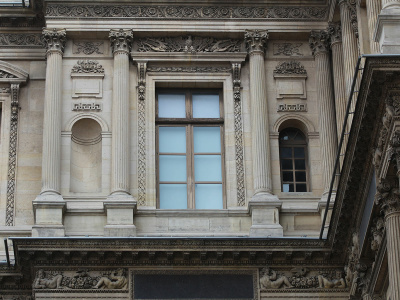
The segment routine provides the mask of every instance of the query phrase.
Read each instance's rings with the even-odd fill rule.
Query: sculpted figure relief
[[[128,280],[125,276],[125,270],[121,268],[115,271],[111,272],[111,273],[108,277],[104,277],[100,278],[99,282],[94,286],[94,288],[111,289],[126,289],[127,287]]]
[[[37,289],[57,289],[61,288],[61,284],[63,277],[61,274],[54,275],[52,278],[48,278],[49,274],[47,277],[44,272],[41,268],[40,270],[38,270],[36,278],[34,282],[34,288]]]
[[[321,275],[318,276],[319,284],[319,288],[346,288],[346,283],[342,275],[343,275],[341,271],[337,271],[336,274],[337,278],[331,280]]]
[[[282,287],[285,288],[293,288],[288,279],[286,276],[280,276],[278,279],[277,273],[274,271],[269,269],[269,267],[267,267],[262,270],[263,274],[263,275],[260,279],[260,284],[261,290],[268,289],[278,289]]]

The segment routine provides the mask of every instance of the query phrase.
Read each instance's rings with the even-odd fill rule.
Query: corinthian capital
[[[249,53],[256,52],[265,52],[268,38],[268,31],[266,30],[246,30],[245,35],[245,40],[247,49]]]
[[[66,30],[64,29],[57,29],[53,28],[55,29],[43,29],[43,38],[48,52],[53,51],[58,51],[62,53],[63,53],[65,47],[66,39]]]
[[[319,31],[312,31],[310,37],[309,41],[309,45],[314,56],[320,53],[329,51],[329,35],[327,31],[323,30]]]
[[[342,42],[342,38],[341,25],[338,21],[337,23],[329,23],[328,32],[330,37],[330,41],[331,45],[335,44],[336,43],[340,43]]]
[[[128,53],[131,51],[133,38],[133,31],[129,29],[121,29],[117,30],[110,30],[109,36],[113,53],[117,52],[118,51],[123,51]]]
[[[375,204],[379,205],[382,211],[386,216],[391,213],[396,212],[400,212],[400,196],[399,187],[397,181],[395,180],[382,179],[380,183],[377,186],[377,192],[375,196]]]

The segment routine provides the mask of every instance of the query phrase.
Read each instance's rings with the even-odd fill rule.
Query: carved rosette
[[[309,45],[313,54],[314,55],[318,55],[319,53],[328,52],[329,50],[329,35],[327,31],[323,30],[319,31],[311,31],[311,33],[309,41]]]
[[[336,43],[340,43],[342,42],[342,38],[341,25],[338,21],[337,23],[329,23],[328,30],[329,35],[330,37],[330,41],[331,45],[335,44]]]
[[[268,32],[267,30],[246,30],[245,35],[245,40],[247,49],[249,53],[250,54],[258,52],[262,52],[264,54],[266,49],[268,37],[269,37]]]
[[[398,184],[396,180],[382,179],[380,183],[377,186],[377,192],[375,196],[375,204],[380,206],[382,212],[384,213],[385,217],[392,213],[396,212],[400,212],[400,194]]]
[[[57,51],[63,54],[66,42],[66,30],[64,29],[57,29],[53,28],[55,29],[44,29],[43,32],[43,39],[48,53],[53,51]]]
[[[113,30],[114,29],[110,30],[109,37],[111,42],[111,46],[113,53],[119,52],[123,52],[128,53],[130,52],[132,48],[133,36],[133,31],[129,29],[125,29]]]

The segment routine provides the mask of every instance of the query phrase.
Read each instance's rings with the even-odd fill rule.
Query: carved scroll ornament
[[[76,65],[74,65],[71,71],[73,73],[95,73],[104,74],[104,69],[102,65],[100,65],[98,61],[92,60],[79,60]]]
[[[305,75],[308,73],[307,72],[304,67],[300,62],[296,61],[287,61],[285,62],[280,62],[276,67],[274,71],[274,74],[283,74],[281,75],[290,74],[298,74]]]

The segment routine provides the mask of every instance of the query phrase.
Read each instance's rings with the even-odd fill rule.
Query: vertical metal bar
[[[4,242],[6,255],[7,263],[7,265],[10,269],[10,262],[9,251],[8,247],[7,238],[4,238]]]

